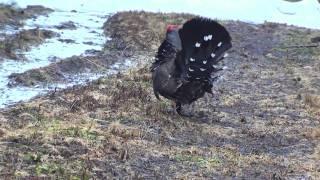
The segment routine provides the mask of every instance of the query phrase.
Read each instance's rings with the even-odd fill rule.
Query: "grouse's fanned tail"
[[[204,18],[198,18],[192,19],[184,24],[182,29],[179,30],[179,33],[182,45],[182,50],[181,54],[183,58],[182,62],[176,63],[185,71],[181,73],[185,73],[189,80],[202,80],[206,81],[210,80],[212,73],[220,70],[215,65],[226,56],[225,52],[231,48],[231,38],[229,34],[225,28],[217,22],[210,19]]]

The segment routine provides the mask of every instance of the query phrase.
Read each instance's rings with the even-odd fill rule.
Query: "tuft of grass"
[[[118,121],[115,121],[110,124],[108,128],[109,133],[110,133],[117,136],[124,138],[130,138],[141,137],[142,133],[142,131],[141,130],[136,128],[128,127],[122,124]]]
[[[91,128],[83,128],[79,126],[74,126],[65,129],[61,129],[60,132],[63,136],[73,137],[85,139],[90,140],[97,140],[98,138],[98,133],[95,131],[89,129]]]
[[[205,168],[203,167],[209,168],[213,168],[221,165],[222,163],[221,159],[220,159],[217,157],[213,156],[209,157],[205,157],[198,155],[192,155],[188,154],[188,155],[181,154],[177,154],[174,159],[180,162],[189,163],[194,164],[200,167]]]
[[[308,105],[312,108],[320,108],[320,96],[317,95],[307,94],[304,96],[304,103]]]
[[[311,94],[307,94],[303,96],[303,101],[307,108],[306,108],[309,114],[310,114],[316,118],[316,119],[320,119],[320,96],[318,95]]]
[[[314,127],[316,128],[308,129],[307,129],[303,135],[308,138],[314,140],[320,140],[320,127]]]
[[[42,164],[37,164],[35,168],[35,171],[38,176],[41,175],[46,174],[44,175],[57,174],[64,174],[64,168],[60,165],[56,163],[40,163]]]

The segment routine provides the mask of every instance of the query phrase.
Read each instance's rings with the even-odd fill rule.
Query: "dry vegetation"
[[[196,103],[195,110],[199,118],[184,118],[176,115],[168,100],[157,101],[153,95],[148,67],[167,23],[182,22],[192,16],[175,14],[159,14],[140,12],[124,12],[112,16],[105,25],[106,31],[113,39],[106,46],[104,54],[116,52],[128,58],[123,52],[130,51],[139,55],[140,66],[114,76],[102,78],[83,87],[79,86],[33,99],[29,102],[19,104],[3,110],[0,115],[0,171],[3,178],[17,178],[44,177],[60,179],[104,179],[108,177],[135,179],[175,178],[182,179],[242,178],[249,179],[302,179],[306,178],[317,179],[320,175],[320,164],[319,63],[319,51],[304,48],[284,50],[294,42],[309,43],[304,37],[320,36],[319,32],[301,28],[269,23],[261,25],[254,25],[241,22],[223,22],[230,32],[234,40],[234,47],[225,63],[229,67],[224,73],[224,79],[216,83],[213,96],[206,96]],[[155,33],[159,39],[146,42],[144,31]],[[298,50],[299,57],[293,56]]]

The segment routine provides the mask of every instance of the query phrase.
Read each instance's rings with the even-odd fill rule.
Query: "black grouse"
[[[227,56],[226,51],[232,47],[231,38],[227,30],[221,25],[215,21],[207,18],[197,17],[188,21],[181,27],[177,25],[168,25],[165,39],[160,46],[156,55],[155,60],[151,67],[153,86],[155,96],[159,99],[159,94],[166,98],[173,100],[176,104],[176,110],[180,116],[182,114],[182,105],[191,103],[204,96],[206,92],[212,94],[212,84],[216,78],[212,75],[216,72],[223,70],[215,65]]]

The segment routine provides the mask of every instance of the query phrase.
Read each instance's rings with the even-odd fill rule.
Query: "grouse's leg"
[[[183,116],[181,112],[182,108],[182,106],[180,102],[176,102],[176,112],[181,116]]]
[[[193,115],[190,111],[186,112],[185,112],[181,103],[180,102],[176,102],[176,112],[181,116],[188,117],[192,117]]]

